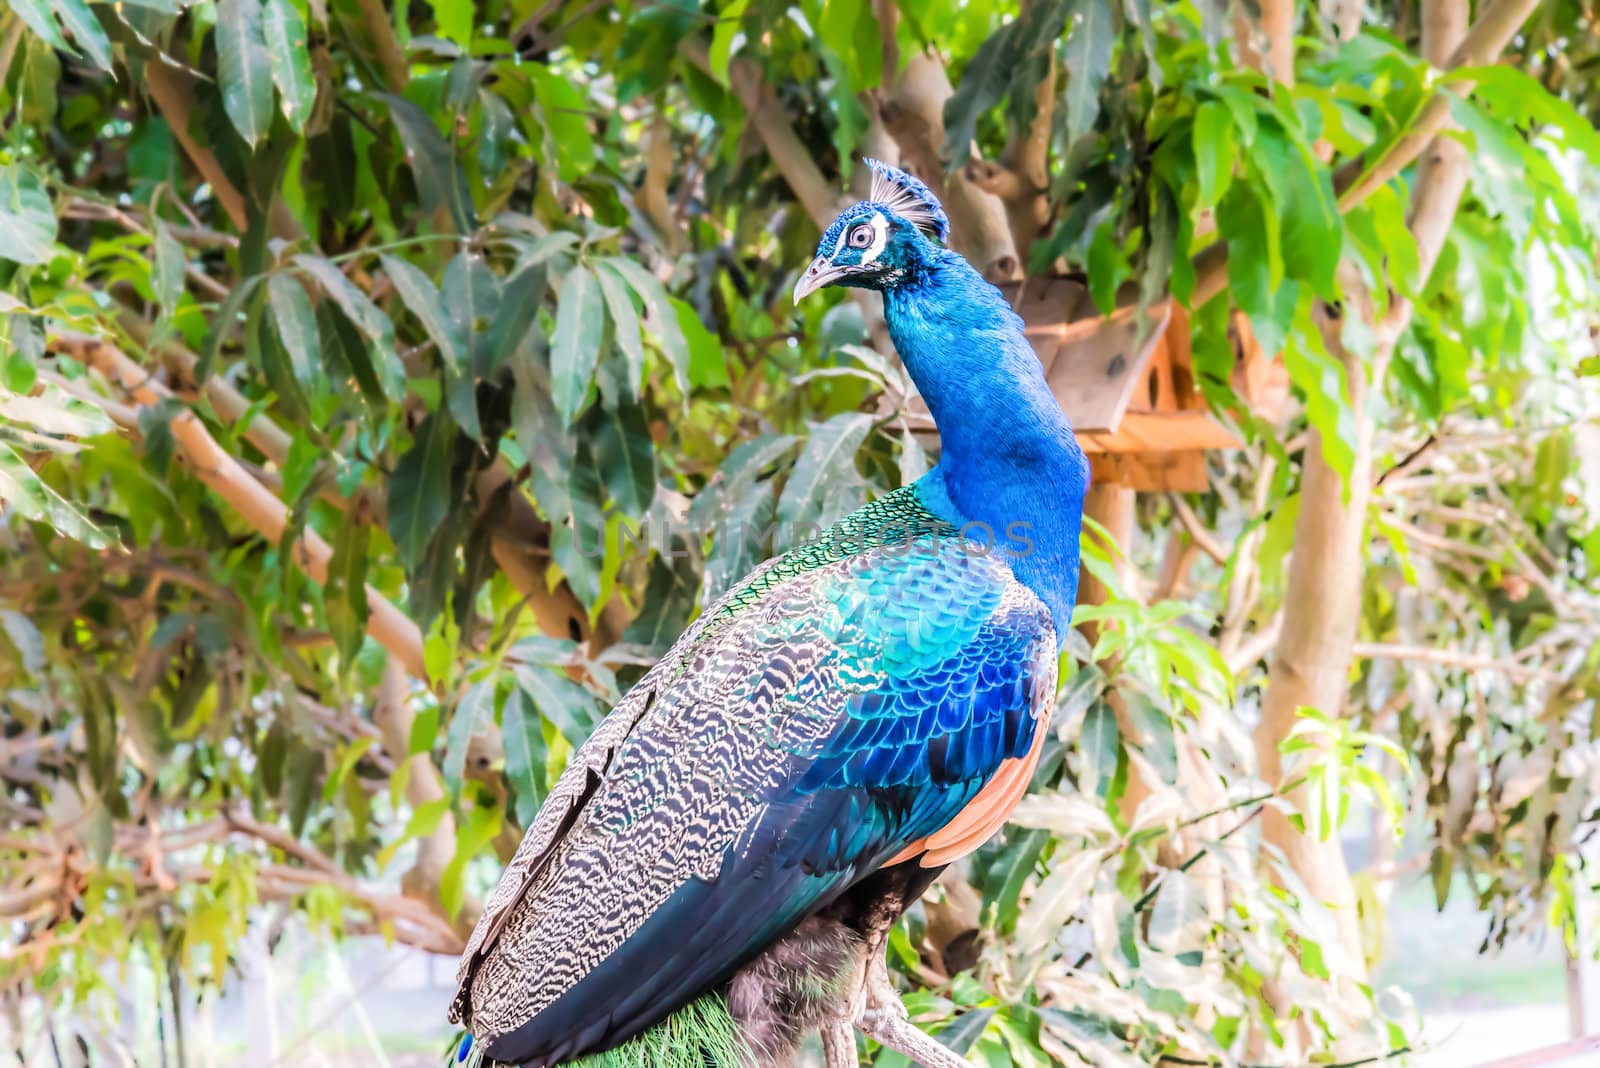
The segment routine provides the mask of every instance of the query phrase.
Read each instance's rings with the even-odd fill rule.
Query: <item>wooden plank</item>
[[[1148,453],[1097,453],[1090,456],[1093,484],[1104,486],[1115,485],[1128,487],[1140,492],[1200,492],[1206,490],[1209,484],[1205,452],[1191,451]]]
[[[1111,432],[1075,430],[1081,447],[1088,453],[1154,453],[1178,451],[1239,448],[1243,442],[1207,412],[1202,411],[1160,412],[1128,412],[1117,430]]]

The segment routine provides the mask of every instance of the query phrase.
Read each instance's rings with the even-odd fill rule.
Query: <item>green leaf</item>
[[[553,147],[562,182],[574,182],[593,168],[597,156],[587,114],[591,104],[576,86],[544,65],[534,65],[527,68],[533,84],[537,113],[545,130],[547,143]]]
[[[1251,149],[1252,161],[1274,190],[1281,243],[1282,268],[1285,276],[1307,282],[1317,294],[1327,300],[1337,299],[1338,291],[1334,278],[1342,248],[1342,223],[1338,213],[1328,168],[1321,166],[1309,150],[1281,126],[1275,117],[1263,120]]]
[[[164,221],[157,220],[155,229],[153,286],[158,302],[165,316],[172,316],[185,289],[185,252]]]
[[[465,900],[464,876],[466,864],[485,849],[499,831],[503,818],[499,805],[487,791],[475,790],[469,792],[473,802],[464,819],[458,824],[456,850],[440,881],[440,897],[447,914],[453,918],[459,912]]]
[[[1097,309],[1103,315],[1110,315],[1115,310],[1118,289],[1131,273],[1131,266],[1123,249],[1117,242],[1115,223],[1108,219],[1097,228],[1088,251],[1088,270],[1091,294]]]
[[[467,180],[451,149],[427,112],[405,98],[394,94],[378,93],[378,97],[386,102],[405,149],[406,162],[412,170],[423,210],[431,216],[442,206],[447,206],[457,232],[467,233],[476,228],[477,217]]]
[[[1281,258],[1276,247],[1276,229],[1269,221],[1261,200],[1241,183],[1234,183],[1220,203],[1217,214],[1219,232],[1226,235],[1229,253],[1227,267],[1230,288],[1236,305],[1249,316],[1259,332],[1262,326],[1273,322],[1276,308],[1274,290],[1282,278]],[[1275,351],[1270,338],[1261,342],[1266,351]],[[1286,323],[1274,331],[1281,339]]]
[[[311,66],[306,25],[298,9],[291,0],[264,0],[262,27],[272,81],[278,90],[282,112],[293,132],[302,133],[314,107],[316,96],[316,86]]]
[[[1066,96],[1066,120],[1069,143],[1090,130],[1099,114],[1099,92],[1109,72],[1116,31],[1109,0],[1078,0],[1075,6],[1073,24],[1066,44],[1064,65],[1068,73]]]
[[[29,673],[37,675],[46,665],[46,649],[43,637],[36,625],[25,615],[13,609],[0,610],[0,625],[16,652],[24,669]]]
[[[456,335],[450,324],[438,290],[426,274],[405,259],[384,252],[379,256],[384,269],[407,308],[415,315],[438,350],[446,368],[453,370],[463,367],[463,358]]]
[[[545,774],[546,751],[541,720],[533,704],[521,689],[514,689],[509,693],[502,710],[502,734],[505,758],[505,770],[515,795],[516,820],[524,827],[529,826],[536,815],[546,789]]]
[[[661,282],[635,261],[624,257],[608,257],[599,262],[613,269],[626,280],[647,309],[649,324],[673,368],[674,376],[680,392],[687,394],[690,387],[691,349],[683,330],[681,306],[672,301]]]
[[[1059,853],[1048,877],[1040,884],[1018,921],[1015,934],[1016,945],[1023,953],[1033,953],[1042,949],[1055,939],[1067,922],[1075,913],[1093,884],[1096,875],[1105,858],[1102,850],[1085,850],[1064,855]]]
[[[23,264],[44,264],[53,257],[57,223],[50,200],[40,179],[31,171],[18,164],[0,166],[0,258]]]
[[[702,388],[727,388],[730,384],[723,347],[718,336],[708,329],[691,305],[676,298],[670,298],[676,313],[679,331],[688,349],[689,355],[687,373],[690,386]]]
[[[594,726],[595,701],[588,692],[565,676],[543,666],[519,663],[512,666],[518,687],[533,703],[540,715],[554,724],[568,742],[575,747],[583,745]]]
[[[849,76],[847,90],[853,100],[854,95],[877,86],[882,78],[882,49],[877,21],[871,5],[854,0],[825,0],[818,26],[818,37],[824,48],[840,61]]]
[[[218,75],[225,111],[241,137],[253,147],[265,137],[271,122],[272,100],[272,73],[263,26],[262,0],[219,0],[216,11],[216,44],[218,56]]]
[[[34,33],[54,48],[73,54],[78,54],[62,35],[50,6],[45,0],[9,0],[11,8]]]
[[[712,77],[722,86],[729,87],[729,68],[731,61],[731,52],[735,37],[742,32],[741,22],[750,0],[733,0],[718,13],[709,50],[709,67]]]
[[[328,566],[328,580],[324,590],[324,610],[330,633],[334,639],[343,675],[348,674],[362,645],[369,613],[365,582],[369,555],[367,526],[359,521],[347,520],[339,525],[334,538],[333,553]]]
[[[854,457],[874,421],[870,414],[848,411],[835,416],[814,428],[804,449],[798,458],[785,484],[777,506],[777,521],[792,537],[803,533],[795,529],[814,514],[824,486],[844,473],[855,475]]]
[[[1114,713],[1106,701],[1098,701],[1086,713],[1078,741],[1078,748],[1081,756],[1079,788],[1104,798],[1106,787],[1115,772],[1120,744],[1120,736]]]
[[[388,530],[408,571],[421,562],[435,531],[445,520],[450,504],[450,459],[454,437],[454,427],[443,412],[434,412],[417,428],[411,448],[398,460],[389,484]]]
[[[988,922],[1002,935],[1010,934],[1014,929],[1020,913],[1019,900],[1025,881],[1033,875],[1044,849],[1051,840],[1050,832],[1043,829],[1030,829],[1016,838],[1008,837],[1005,851],[986,875],[985,910]]]
[[[602,480],[611,498],[624,513],[631,516],[642,516],[653,501],[656,493],[655,452],[643,409],[635,404],[619,404],[613,411],[605,411],[594,440],[594,458],[599,467]]]
[[[452,713],[447,732],[445,756],[441,768],[446,783],[453,792],[459,793],[462,788],[470,738],[493,721],[496,685],[493,677],[474,683],[461,697]]]
[[[516,271],[504,282],[497,313],[490,329],[488,345],[488,366],[491,370],[504,364],[523,343],[535,325],[547,285],[546,267],[542,264],[533,264]]]
[[[294,257],[294,264],[320,283],[323,292],[329,295],[355,326],[375,345],[388,349],[394,345],[394,325],[379,307],[331,262],[321,256],[302,255]],[[405,381],[405,371],[394,367],[399,379],[391,379],[387,384]]]
[[[474,9],[473,0],[438,0],[432,5],[439,32],[441,36],[464,47],[471,46],[473,35]]]
[[[1525,70],[1509,65],[1490,65],[1455,68],[1441,80],[1446,83],[1460,81],[1475,85],[1474,98],[1496,113],[1513,117],[1524,127],[1542,126],[1558,131],[1564,143],[1586,156],[1591,166],[1600,165],[1600,131],[1566,99],[1551,92]]]
[[[600,262],[595,265],[595,276],[605,301],[608,317],[612,325],[614,341],[627,359],[626,397],[636,397],[643,377],[644,353],[638,312],[633,303],[626,282],[610,263]]]
[[[556,409],[565,424],[570,426],[582,407],[598,359],[604,321],[599,287],[592,272],[586,267],[577,264],[567,275],[560,293],[555,334],[550,355],[551,391]]]
[[[1198,183],[1198,202],[1201,207],[1213,206],[1221,199],[1231,181],[1237,150],[1233,136],[1233,127],[1228,108],[1218,101],[1206,101],[1196,112],[1192,137]]]
[[[96,549],[106,548],[114,542],[109,535],[41,479],[28,463],[8,445],[0,441],[0,499],[27,519],[48,524],[61,534]]]
[[[83,0],[52,0],[55,13],[74,40],[95,65],[106,71],[111,71],[113,67],[109,41],[102,27]]]
[[[301,284],[288,274],[274,274],[268,280],[268,298],[277,335],[289,357],[293,378],[304,391],[313,392],[317,384],[320,344],[315,315],[308,296]]]

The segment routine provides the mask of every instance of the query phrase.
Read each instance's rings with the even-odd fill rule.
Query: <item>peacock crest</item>
[[[882,205],[942,244],[946,241],[949,229],[949,219],[937,198],[925,183],[904,171],[872,158],[865,158],[873,173],[869,199]]]

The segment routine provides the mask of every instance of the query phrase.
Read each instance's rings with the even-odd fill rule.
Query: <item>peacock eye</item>
[[[861,249],[869,246],[872,239],[871,228],[865,224],[854,227],[851,231],[848,240],[850,247]]]

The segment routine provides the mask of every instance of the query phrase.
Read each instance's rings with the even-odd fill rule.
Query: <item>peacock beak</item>
[[[797,305],[803,298],[818,289],[831,284],[848,273],[845,269],[833,266],[826,256],[819,255],[812,262],[797,282],[794,292],[794,301]]]

